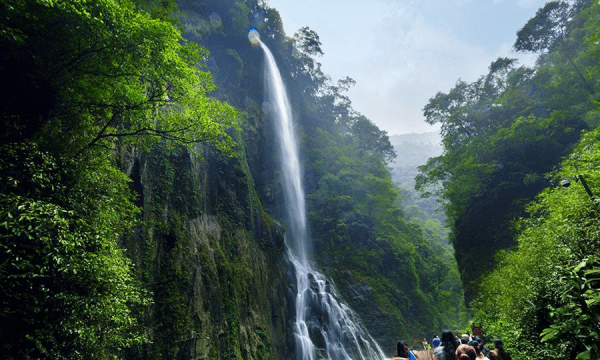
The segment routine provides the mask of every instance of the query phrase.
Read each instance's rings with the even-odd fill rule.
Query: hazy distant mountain
[[[438,156],[442,154],[443,148],[441,144],[441,135],[437,132],[430,132],[426,133],[415,133],[390,136],[390,142],[393,146],[397,154],[397,158],[390,164],[392,179],[404,192],[404,206],[409,210],[414,209],[416,205],[420,210],[429,216],[444,221],[444,217],[440,210],[436,199],[432,198],[426,199],[421,199],[419,194],[414,189],[414,179],[418,172],[417,167],[426,164],[429,158]],[[422,217],[423,214],[412,213],[412,215]]]
[[[396,151],[398,156],[395,161],[395,165],[415,165],[417,166],[425,164],[430,157],[439,156],[442,152],[441,137],[438,132],[430,132],[426,133],[415,133],[390,136],[390,141]]]

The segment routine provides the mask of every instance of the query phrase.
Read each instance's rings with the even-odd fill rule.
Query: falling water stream
[[[272,113],[280,146],[281,159],[286,209],[289,221],[289,228],[286,234],[286,243],[288,243],[288,255],[295,268],[297,283],[295,332],[296,359],[309,360],[321,359],[340,360],[344,359],[367,360],[380,360],[386,358],[376,342],[359,323],[355,314],[350,308],[340,301],[339,297],[324,275],[311,268],[308,260],[307,245],[310,240],[307,233],[306,210],[304,192],[301,180],[301,171],[296,137],[289,100],[278,68],[271,52],[262,42],[258,41],[258,34],[251,31],[248,36],[252,42],[260,45],[265,54],[265,74],[267,97],[272,107]]]

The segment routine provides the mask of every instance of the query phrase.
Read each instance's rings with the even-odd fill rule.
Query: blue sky
[[[439,91],[446,92],[451,89],[459,78],[470,82],[485,74],[490,63],[501,56],[519,58],[521,63],[532,64],[535,57],[515,54],[511,49],[518,31],[547,0],[427,0],[415,1],[393,0],[266,0],[267,5],[280,11],[286,35],[291,36],[302,26],[308,26],[319,34],[325,55],[317,59],[322,65],[323,70],[334,81],[349,76],[358,82],[348,93],[354,109],[366,116],[390,135],[435,131],[439,128],[424,123],[422,108]]]

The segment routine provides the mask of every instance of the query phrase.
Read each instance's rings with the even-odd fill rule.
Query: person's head
[[[476,351],[474,348],[466,344],[460,344],[456,350],[456,359],[459,360],[475,360],[477,356]]]
[[[441,343],[444,344],[450,343],[454,344],[455,342],[455,337],[453,333],[449,330],[444,330],[442,333],[441,339]]]
[[[500,350],[504,349],[503,348],[503,342],[499,339],[494,339],[494,347]]]
[[[471,340],[473,341],[469,341],[467,345],[468,345],[472,347],[476,350],[476,354],[479,355],[481,351],[480,350],[480,344],[475,340]]]
[[[408,346],[406,341],[404,340],[397,342],[397,356],[400,357],[408,357]]]
[[[445,329],[442,333],[441,337],[440,344],[443,348],[444,353],[450,354],[454,354],[455,352],[456,346],[457,346],[454,334],[450,331]]]

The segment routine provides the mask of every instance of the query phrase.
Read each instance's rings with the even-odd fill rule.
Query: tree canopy
[[[471,83],[459,80],[448,93],[438,93],[423,109],[427,122],[441,124],[445,152],[421,167],[421,173],[417,178],[417,188],[425,189],[429,186],[437,186],[437,194],[443,198],[452,228],[452,237],[462,277],[467,289],[467,300],[472,300],[476,294],[478,277],[495,264],[494,252],[511,247],[514,243],[515,232],[511,225],[512,219],[522,215],[525,203],[533,199],[547,184],[545,174],[553,169],[579,139],[581,130],[597,126],[595,106],[595,82],[589,77],[598,67],[593,38],[598,31],[595,13],[599,4],[588,1],[569,2],[553,1],[542,7],[517,35],[516,49],[520,51],[543,51],[534,68],[519,67],[513,59],[500,58],[490,65],[488,74]]]
[[[3,84],[0,99],[0,291],[0,332],[3,336],[0,351],[6,359],[39,358],[73,358],[102,359],[120,357],[124,349],[144,342],[144,335],[137,322],[136,312],[148,303],[148,297],[132,274],[132,265],[120,247],[120,239],[136,225],[136,209],[127,177],[117,164],[117,150],[128,144],[144,149],[160,141],[172,146],[193,144],[200,140],[232,156],[233,141],[228,131],[237,127],[234,108],[207,96],[215,87],[203,64],[207,51],[194,44],[185,43],[172,18],[153,3],[125,1],[10,0],[1,2],[0,39],[0,78]]]
[[[87,147],[95,145],[109,147],[118,139],[137,142],[145,145],[164,139],[187,143],[198,141],[212,141],[224,151],[231,147],[231,140],[225,131],[233,124],[233,109],[206,96],[214,87],[209,73],[202,70],[202,61],[207,52],[192,43],[182,43],[181,33],[170,23],[156,19],[136,8],[134,2],[92,1],[23,1],[13,0],[1,5],[6,16],[1,43],[3,49],[2,60],[2,73],[5,84],[2,100],[4,126],[3,143],[20,139],[53,139],[57,136],[63,136],[59,151],[71,151],[73,155]]]
[[[600,246],[599,229],[597,222],[599,214],[599,204],[596,198],[600,177],[597,164],[600,156],[599,130],[595,129],[584,134],[574,150],[551,175],[555,186],[547,188],[527,207],[529,216],[519,220],[516,239],[517,245],[513,250],[500,252],[498,259],[499,267],[483,278],[480,296],[475,303],[475,317],[489,332],[513,340],[511,346],[521,357],[555,359],[566,357],[576,359],[594,359],[600,355],[600,330],[597,319],[600,314],[600,262],[597,254]],[[567,188],[558,186],[564,179],[570,179],[571,185]],[[592,192],[593,197],[589,196],[585,186]]]

